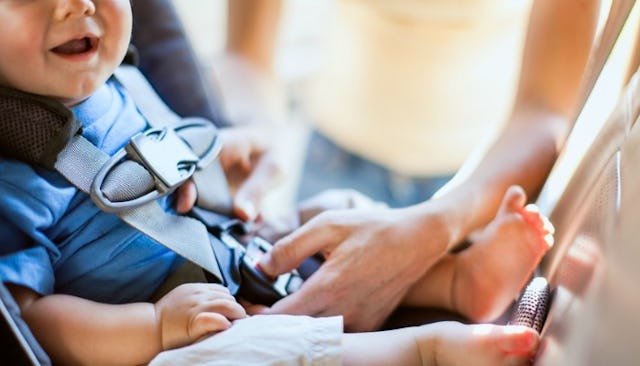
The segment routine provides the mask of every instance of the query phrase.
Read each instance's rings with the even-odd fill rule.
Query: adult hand
[[[282,180],[282,159],[271,143],[271,134],[267,132],[265,126],[241,126],[223,129],[219,132],[223,143],[223,148],[218,157],[226,176],[233,199],[233,211],[240,218],[244,220],[254,220],[258,215],[262,202],[268,193]],[[196,187],[190,179],[179,188],[176,208],[179,213],[186,213],[194,206],[197,196]]]
[[[290,233],[316,216],[323,212],[331,210],[357,209],[380,208],[387,207],[385,203],[372,200],[371,198],[353,189],[327,189],[312,196],[300,202],[297,207],[288,213],[276,218],[271,218],[258,225],[256,233],[262,237],[273,243]]]
[[[448,237],[435,220],[424,220],[424,215],[414,208],[396,209],[376,208],[329,211],[320,214],[291,234],[277,242],[271,252],[263,257],[259,265],[268,275],[277,275],[294,269],[306,258],[319,252],[325,256],[326,261],[303,285],[297,292],[279,301],[270,308],[258,310],[263,313],[285,313],[318,316],[343,315],[346,329],[350,331],[369,331],[378,328],[399,303],[411,285],[420,277],[446,252]]]
[[[272,142],[275,141],[275,136],[267,131],[274,129],[267,126],[245,126],[222,130],[222,136],[224,147],[220,154],[220,161],[227,178],[233,198],[233,210],[238,217],[244,220],[254,220],[258,215],[261,205],[267,194],[281,182],[283,177],[283,159],[281,153]]]

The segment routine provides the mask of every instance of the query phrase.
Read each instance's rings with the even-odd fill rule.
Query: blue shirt
[[[106,303],[120,303],[146,300],[153,292],[182,261],[177,255],[124,223],[117,216],[100,211],[86,194],[76,189],[58,173],[13,160],[0,158],[0,281],[26,286],[41,294],[64,293]],[[111,155],[127,143],[131,136],[146,128],[146,123],[125,91],[116,81],[110,80],[87,100],[73,108],[73,113],[83,124],[83,135],[100,149]]]

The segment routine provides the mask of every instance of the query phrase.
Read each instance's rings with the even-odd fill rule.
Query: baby
[[[339,318],[310,318],[294,316],[249,316],[224,287],[213,284],[186,284],[178,287],[153,304],[147,300],[168,275],[184,262],[178,256],[122,222],[118,217],[100,211],[86,194],[78,191],[58,173],[10,159],[0,159],[0,230],[5,243],[0,249],[0,279],[8,285],[33,333],[56,364],[127,365],[148,363],[164,350],[183,347],[208,336],[206,342],[225,344],[225,337],[245,338],[266,321],[271,325],[262,332],[272,332],[243,350],[244,342],[236,342],[232,357],[210,348],[209,362],[242,364],[266,355],[257,351],[267,349],[292,319],[306,319],[297,334],[290,335],[292,341],[303,336],[312,341],[295,352],[321,357],[330,364],[367,365],[527,364],[538,347],[538,333],[523,327],[445,323],[362,334],[342,334]],[[127,143],[130,137],[147,127],[124,87],[110,77],[121,62],[129,45],[132,22],[130,0],[0,0],[0,85],[55,99],[70,108],[83,125],[83,135],[100,149],[111,155]],[[421,283],[436,288],[433,300],[407,297],[409,303],[442,304],[465,314],[474,315],[474,303],[482,292],[490,290],[492,302],[480,308],[502,309],[525,281],[549,245],[544,219],[534,211],[524,210],[524,193],[514,188],[508,192],[499,215],[489,227],[482,241],[463,256],[456,255],[439,262]],[[506,266],[504,276],[496,280],[505,290],[477,279],[482,266],[495,264],[481,254],[503,249],[504,256],[525,253]],[[253,147],[237,138],[239,131],[223,131],[227,142],[220,158],[241,160]],[[314,342],[315,337],[330,337],[334,342]],[[294,365],[298,359],[274,354]],[[309,329],[326,329],[326,333],[318,336]],[[443,277],[451,280],[450,286],[439,283]],[[480,259],[478,269],[467,264]]]

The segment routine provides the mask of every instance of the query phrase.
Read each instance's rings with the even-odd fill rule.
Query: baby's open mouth
[[[96,48],[98,43],[98,39],[93,37],[83,37],[83,38],[71,40],[64,43],[50,50],[55,53],[66,55],[73,55],[86,53],[92,51]]]

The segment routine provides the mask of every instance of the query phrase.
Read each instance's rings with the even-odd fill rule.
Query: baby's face
[[[76,104],[89,96],[108,79],[123,58],[129,44],[132,22],[130,0],[0,0],[0,84],[31,93],[54,97],[69,106]]]

